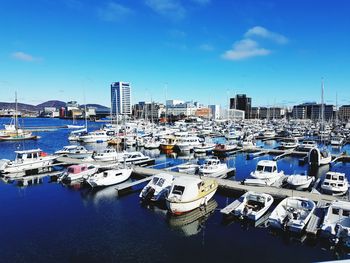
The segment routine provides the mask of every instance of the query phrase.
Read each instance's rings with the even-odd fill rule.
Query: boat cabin
[[[35,150],[17,151],[15,151],[16,155],[16,161],[19,162],[26,160],[31,160],[38,159],[41,157],[47,156],[46,152],[45,154],[41,149],[35,149]]]
[[[344,184],[346,180],[345,174],[343,173],[331,172],[329,172],[326,174],[325,181],[322,183],[327,186],[329,185],[333,187],[344,187]]]
[[[93,165],[81,164],[79,165],[72,165],[67,168],[67,172],[70,174],[77,174],[88,171],[89,170],[95,168]]]
[[[275,161],[267,160],[262,160],[257,163],[256,171],[259,172],[270,173],[277,172],[277,163]]]

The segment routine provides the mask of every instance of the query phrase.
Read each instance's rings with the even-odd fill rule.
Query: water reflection
[[[218,205],[216,201],[213,199],[208,202],[207,206],[196,209],[190,212],[186,213],[182,215],[176,216],[169,215],[168,219],[167,221],[170,227],[185,236],[192,236],[197,234],[201,232],[205,225],[205,223],[211,214],[213,214],[215,210]]]

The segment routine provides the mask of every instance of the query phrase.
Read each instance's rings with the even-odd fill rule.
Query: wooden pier
[[[327,202],[323,201],[319,201],[317,204],[316,208],[311,216],[311,217],[306,228],[306,233],[308,234],[317,235],[317,233],[322,222],[324,215],[324,211],[328,204]]]
[[[334,196],[328,195],[303,191],[299,191],[290,189],[281,188],[270,186],[257,186],[245,185],[240,182],[226,179],[215,178],[217,181],[221,189],[225,189],[237,192],[242,193],[249,191],[260,193],[266,193],[271,195],[278,199],[283,199],[287,197],[297,196],[307,198],[316,202],[323,201],[327,202],[331,202],[338,199]],[[159,170],[150,168],[140,167],[134,167],[134,173],[145,177],[152,176],[159,173],[164,172],[163,170]],[[198,178],[198,175],[192,175],[170,171],[166,171],[166,172],[175,176],[185,176],[194,177]]]

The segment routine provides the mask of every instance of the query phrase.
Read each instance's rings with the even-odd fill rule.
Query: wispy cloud
[[[199,47],[200,50],[205,51],[213,51],[214,49],[214,48],[211,44],[205,43],[203,45],[202,43]]]
[[[21,51],[15,51],[17,52],[13,52],[11,55],[12,58],[17,60],[29,62],[39,61],[43,60],[41,59],[43,58],[35,57],[34,56],[27,53],[25,53]]]
[[[252,57],[259,56],[264,56],[268,55],[272,52],[271,51],[267,49],[259,47],[259,45],[256,41],[249,39],[244,39],[234,43],[232,49],[225,52],[222,56],[222,58],[229,60],[241,60]]]
[[[108,2],[105,6],[98,9],[98,13],[97,13],[99,18],[105,21],[119,21],[132,14],[133,14],[133,10],[127,7],[117,3],[113,2]]]
[[[251,28],[245,33],[245,37],[249,38],[257,36],[255,37],[258,37],[265,38],[273,41],[279,44],[284,44],[288,43],[288,38],[281,34],[270,31],[263,27],[259,26],[254,26],[256,27]]]
[[[186,10],[184,7],[179,1],[175,0],[146,0],[145,2],[147,6],[148,6],[155,12],[163,16],[164,16],[168,17],[172,19],[179,20],[183,19],[186,15]]]
[[[261,47],[258,41],[260,37],[278,44],[286,44],[289,39],[281,34],[270,31],[264,27],[258,26],[254,26],[256,27],[251,28],[244,34],[243,39],[239,40],[234,43],[232,48],[224,53],[221,57],[228,60],[242,60],[253,57],[260,56],[266,56],[273,52],[269,49]]]

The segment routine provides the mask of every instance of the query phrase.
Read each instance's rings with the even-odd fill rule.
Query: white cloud
[[[146,0],[146,5],[150,7],[153,11],[161,15],[172,18],[173,19],[179,20],[184,18],[186,14],[186,10],[180,2],[176,0]]]
[[[114,2],[108,2],[103,8],[99,8],[98,11],[98,17],[103,20],[106,21],[118,21],[122,20],[129,15],[133,13],[132,9],[129,8]]]
[[[222,58],[229,60],[241,60],[257,56],[264,56],[268,55],[272,52],[271,51],[267,49],[259,47],[259,45],[256,41],[249,39],[244,39],[234,43],[232,49],[225,52],[222,56]]]
[[[288,42],[288,38],[278,33],[272,32],[263,27],[259,26],[256,26],[250,29],[245,33],[245,37],[249,38],[250,37],[255,37],[255,36],[264,38],[269,39],[279,44],[285,44]]]
[[[199,47],[200,50],[205,51],[213,51],[214,49],[214,48],[211,44],[205,43],[203,45],[202,43]]]
[[[32,56],[32,55],[19,51],[18,51],[11,53],[12,58],[14,58],[14,59],[28,62],[32,62],[41,60],[41,58]]]

